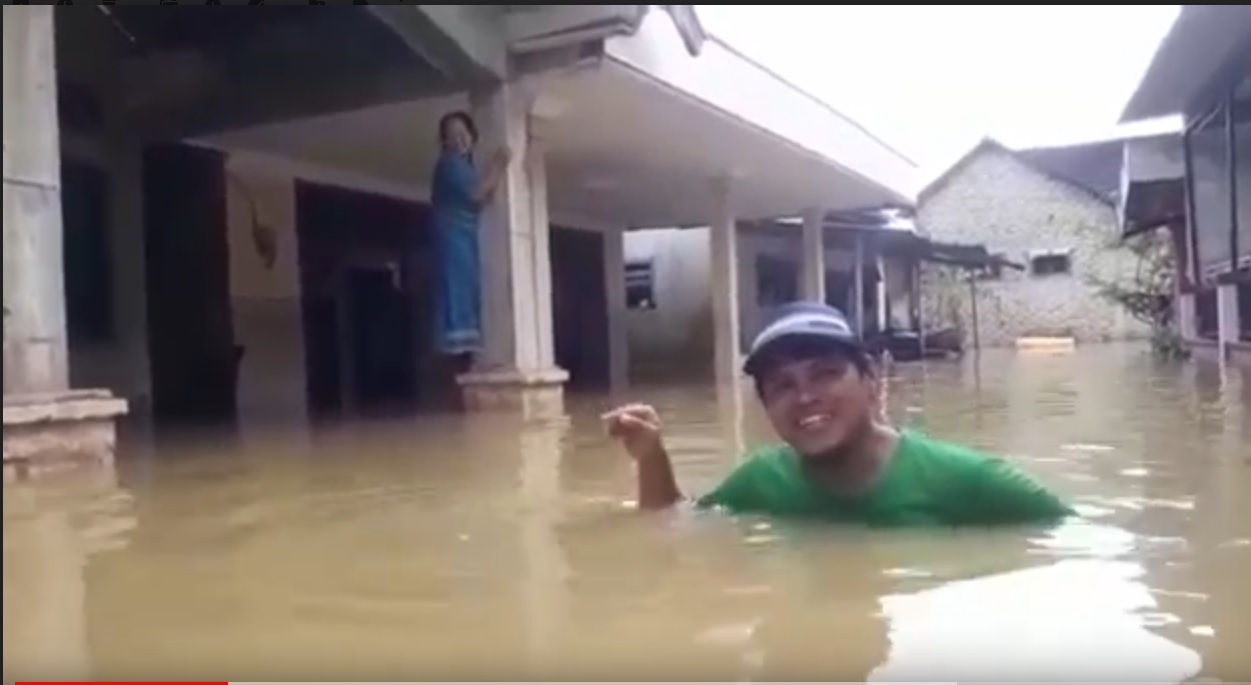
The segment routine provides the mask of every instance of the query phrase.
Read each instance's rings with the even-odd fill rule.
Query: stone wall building
[[[979,144],[919,194],[918,223],[927,236],[937,241],[984,244],[991,252],[1025,268],[979,274],[971,289],[966,277],[929,267],[924,276],[924,316],[928,327],[956,326],[964,332],[967,344],[973,344],[971,292],[977,292],[977,341],[983,346],[1012,345],[1017,338],[1031,336],[1072,336],[1079,344],[1146,337],[1148,328],[1128,315],[1120,306],[1100,296],[1096,282],[1132,280],[1139,258],[1118,244],[1119,232],[1115,200],[1122,141],[1058,148],[1014,151],[988,138]]]

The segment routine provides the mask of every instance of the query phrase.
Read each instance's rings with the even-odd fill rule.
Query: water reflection
[[[115,473],[109,468],[94,473],[68,475],[45,487],[5,486],[3,545],[3,641],[5,680],[34,679],[86,680],[91,674],[85,568],[92,555],[124,549],[135,523],[129,495],[117,486]]]
[[[4,500],[4,671],[6,678],[321,680],[709,679],[728,680],[1091,679],[1174,681],[1194,677],[1236,679],[1251,671],[1245,647],[1251,633],[1251,434],[1249,384],[1230,369],[1162,365],[1127,348],[1107,347],[1045,357],[986,351],[977,362],[896,366],[891,372],[890,415],[903,423],[1009,454],[1073,498],[1087,517],[1053,530],[886,532],[681,511],[639,516],[624,505],[633,494],[631,465],[602,435],[598,420],[607,398],[575,397],[566,422],[521,425],[495,417],[443,417],[215,443],[193,438],[161,444],[152,458],[122,460],[125,489],[107,480],[6,490]],[[634,394],[661,407],[684,488],[694,494],[713,486],[746,447],[770,439],[749,388],[740,396],[710,389],[636,388]]]

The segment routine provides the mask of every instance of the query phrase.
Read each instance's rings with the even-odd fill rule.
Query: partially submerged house
[[[1126,237],[1149,231],[1166,230],[1171,234],[1178,270],[1178,330],[1191,349],[1203,356],[1219,356],[1251,365],[1251,7],[1244,5],[1183,5],[1178,17],[1121,116],[1123,123],[1181,114],[1185,123],[1182,134],[1129,141],[1124,147],[1120,220]]]
[[[1132,279],[1138,263],[1135,254],[1117,244],[1116,198],[1121,140],[1043,149],[1015,150],[986,138],[920,192],[917,217],[923,232],[933,240],[980,244],[1004,261],[1023,265],[1023,269],[990,268],[977,275],[976,301],[969,301],[964,283],[941,278],[931,270],[926,279],[926,320],[933,325],[957,325],[985,346],[1013,345],[1017,339],[1032,336],[1064,336],[1083,343],[1139,338],[1148,334],[1147,326],[1131,317],[1120,305],[1102,296],[1098,284]]]
[[[713,277],[710,322],[718,378],[737,377],[740,328],[737,304],[740,221],[801,213],[806,207],[853,208],[906,202],[914,188],[914,164],[852,121],[702,31],[692,6],[410,5],[239,7],[5,6],[4,10],[5,260],[5,460],[57,449],[109,451],[114,418],[128,410],[162,425],[211,422],[244,427],[360,415],[384,406],[422,407],[448,383],[430,342],[432,252],[426,212],[438,117],[452,109],[473,109],[487,148],[507,142],[516,158],[487,216],[483,231],[485,368],[455,380],[472,408],[558,409],[565,383],[621,384],[628,369],[626,231],[645,226],[704,226]],[[89,423],[93,432],[49,443]]]
[[[751,336],[767,319],[770,309],[798,299],[822,300],[843,310],[871,344],[899,344],[897,357],[908,358],[924,354],[924,334],[935,330],[922,319],[920,277],[922,264],[937,264],[977,271],[1014,266],[990,254],[983,246],[936,242],[921,234],[907,205],[888,207],[822,212],[741,222],[737,270],[741,349],[747,349]],[[630,293],[628,324],[632,351],[640,372],[666,376],[707,373],[711,349],[711,301],[720,281],[712,270],[705,229],[656,229],[629,234],[625,244]]]

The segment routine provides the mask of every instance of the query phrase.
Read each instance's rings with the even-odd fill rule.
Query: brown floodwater
[[[1166,682],[1251,679],[1251,384],[1215,366],[1156,364],[1136,348],[1107,345],[1054,356],[997,351],[956,362],[898,366],[891,371],[890,413],[895,422],[1004,453],[1077,502],[1083,517],[1050,530],[888,532],[681,511],[651,516],[632,512],[632,465],[602,434],[597,415],[612,403],[605,397],[571,397],[567,422],[525,426],[500,417],[442,417],[169,444],[122,458],[116,472],[40,486],[7,487],[4,493],[4,678],[303,680],[1081,680]],[[683,488],[699,493],[730,468],[743,447],[769,439],[751,397],[696,388],[635,388],[631,396],[660,406]]]

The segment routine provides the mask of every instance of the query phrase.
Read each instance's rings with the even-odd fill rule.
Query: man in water
[[[756,450],[715,489],[697,500],[697,505],[736,512],[805,517],[886,526],[921,526],[986,525],[1054,522],[1074,513],[1069,506],[1025,473],[1005,461],[956,444],[939,441],[908,430],[899,431],[881,421],[882,384],[872,360],[841,311],[822,303],[798,302],[783,307],[776,318],[756,336],[743,369],[754,381],[759,399],[782,444]],[[604,415],[609,434],[620,440],[637,465],[639,508],[652,510],[666,508],[683,500],[662,437],[661,422],[653,407],[628,404]]]

